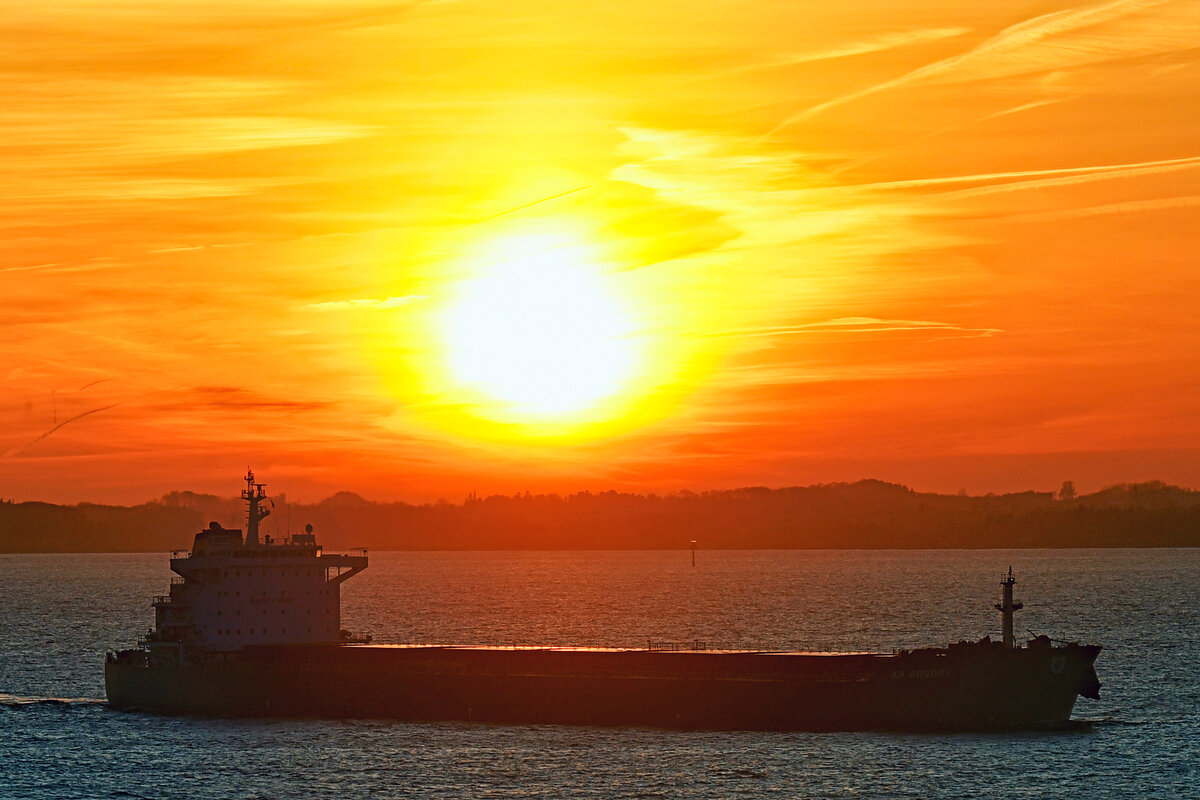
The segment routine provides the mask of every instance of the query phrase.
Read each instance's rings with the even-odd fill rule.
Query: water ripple
[[[101,698],[104,651],[133,642],[153,618],[147,599],[162,592],[169,576],[163,556],[0,556],[0,600],[7,622],[0,630],[0,795],[6,800],[304,798],[597,798],[994,798],[1192,798],[1200,781],[1200,618],[1193,600],[1200,577],[1199,551],[974,551],[970,552],[702,553],[695,569],[685,553],[386,553],[373,555],[372,568],[345,586],[346,625],[375,632],[377,640],[619,644],[641,644],[650,639],[830,650],[881,649],[937,644],[995,631],[996,578],[1011,562],[1020,576],[1026,626],[1059,637],[1101,643],[1102,701],[1080,701],[1073,731],[1029,735],[707,732],[451,724],[418,725],[384,720],[206,720],[111,712]]]

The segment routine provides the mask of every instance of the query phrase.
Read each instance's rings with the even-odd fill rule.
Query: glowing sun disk
[[[548,248],[543,245],[512,255],[476,277],[464,281],[442,318],[447,367],[455,380],[493,400],[502,416],[556,420],[590,408],[620,391],[635,369],[636,355],[629,316],[607,286],[604,274],[569,248]]]

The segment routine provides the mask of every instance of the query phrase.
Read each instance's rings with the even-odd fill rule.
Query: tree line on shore
[[[462,503],[377,503],[345,491],[315,504],[288,504],[280,497],[263,531],[279,540],[311,523],[321,543],[331,550],[358,546],[384,550],[687,549],[694,540],[701,549],[845,549],[1159,547],[1200,547],[1200,492],[1156,482],[1121,485],[1078,497],[1068,481],[1061,491],[974,496],[916,492],[898,484],[868,481],[773,489],[761,487],[659,495],[607,492],[558,495],[468,496]],[[240,499],[174,491],[159,500],[133,507],[0,501],[0,553],[157,552],[189,549],[194,534],[213,520],[227,527],[241,527],[244,513]]]

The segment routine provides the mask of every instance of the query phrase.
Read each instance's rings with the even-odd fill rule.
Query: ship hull
[[[414,721],[464,721],[505,724],[553,724],[735,730],[1006,730],[1062,727],[1068,723],[1077,695],[1097,696],[1099,684],[1093,666],[1100,647],[1077,646],[1016,649],[981,644],[889,654],[829,654],[412,646],[261,646],[230,653],[177,651],[170,658],[135,650],[110,656],[104,673],[110,706],[117,709],[221,717],[267,716],[272,717],[383,718]]]

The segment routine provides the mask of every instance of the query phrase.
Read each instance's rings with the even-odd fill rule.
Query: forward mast
[[[1023,603],[1013,601],[1013,588],[1016,582],[1010,565],[1006,578],[1001,582],[1002,590],[1002,602],[993,606],[1002,613],[1002,633],[1004,646],[1011,649],[1016,647],[1014,632],[1014,612],[1023,608]]]

